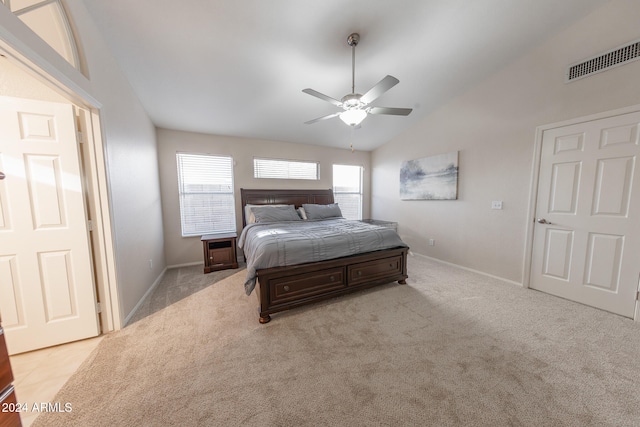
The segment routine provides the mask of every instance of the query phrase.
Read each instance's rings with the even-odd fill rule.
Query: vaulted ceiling
[[[276,0],[177,0],[84,0],[122,69],[152,120],[159,127],[196,132],[341,147],[346,148],[351,142],[357,150],[371,150],[394,138],[441,104],[457,96],[602,4],[607,0]],[[351,92],[351,51],[346,38],[355,31],[362,37],[356,49],[355,92],[364,93],[389,73],[401,82],[381,96],[373,105],[414,108],[408,117],[378,115],[367,117],[358,129],[351,128],[336,118],[305,126],[305,121],[338,111],[337,107],[301,92],[308,87],[337,99]]]

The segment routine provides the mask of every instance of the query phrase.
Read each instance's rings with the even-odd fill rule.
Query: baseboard
[[[123,327],[126,327],[129,322],[134,315],[143,303],[158,285],[161,281],[169,267],[165,267],[161,273],[141,298],[124,320]]]
[[[430,260],[448,265],[465,270],[486,276],[495,279],[500,280],[523,288],[523,284],[512,280],[507,279],[494,275],[478,270],[456,264],[421,254],[413,252],[410,252],[411,255],[415,255],[426,258]]]

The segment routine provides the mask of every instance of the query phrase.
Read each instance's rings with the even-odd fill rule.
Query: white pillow
[[[303,220],[307,220],[306,212],[305,211],[303,207],[299,207],[297,210],[297,211],[299,215]]]
[[[255,217],[252,218],[252,216],[251,207],[256,206],[260,206],[258,205],[247,204],[244,208],[245,216],[245,220],[246,224],[250,224],[255,222]]]

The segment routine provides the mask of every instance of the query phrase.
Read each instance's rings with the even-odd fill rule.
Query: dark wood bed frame
[[[407,258],[408,248],[400,247],[323,261],[291,266],[270,268],[257,270],[257,280],[255,290],[259,300],[259,323],[268,323],[271,319],[270,314],[370,287],[397,281],[401,284],[406,284],[407,274]],[[244,207],[248,204],[264,205],[275,204],[294,204],[297,208],[306,203],[319,204],[335,203],[332,190],[267,190],[241,189],[243,228],[246,224],[245,211]]]

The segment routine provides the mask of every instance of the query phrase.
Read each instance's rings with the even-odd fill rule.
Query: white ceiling
[[[157,126],[171,129],[348,148],[351,142],[357,150],[373,150],[409,128],[430,111],[517,58],[542,41],[565,28],[607,0],[207,0],[84,0],[88,8],[149,115]],[[370,115],[359,129],[352,129],[336,118],[308,125],[303,122],[337,111],[337,107],[302,92],[303,88],[311,88],[337,99],[351,92],[351,49],[345,41],[351,32],[359,32],[361,39],[356,51],[356,92],[364,93],[388,73],[401,81],[372,105],[415,109],[409,117]]]

